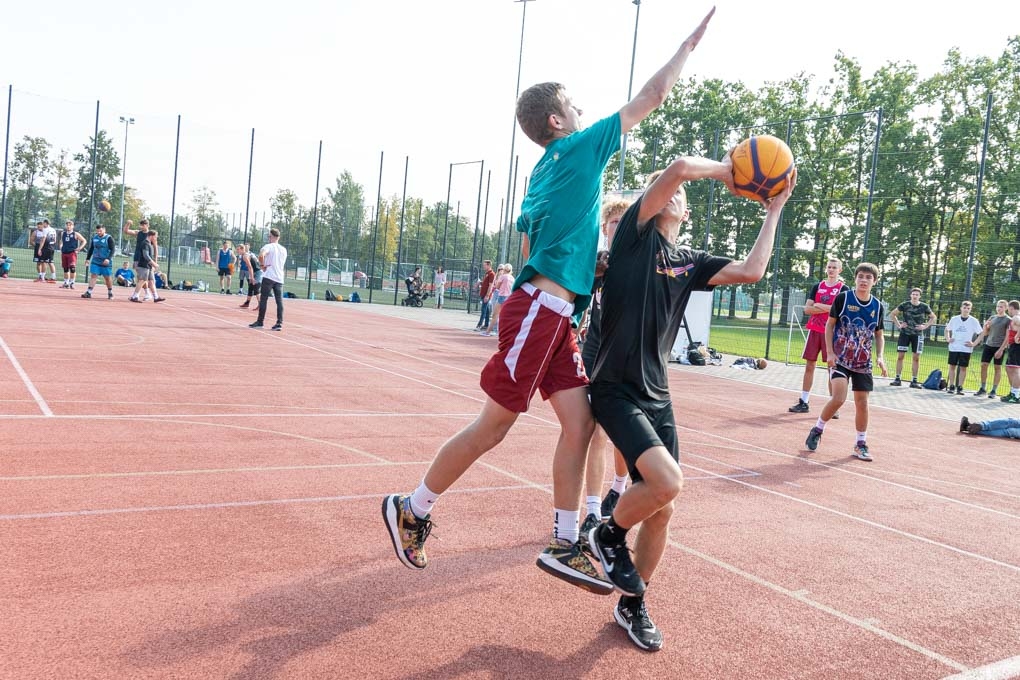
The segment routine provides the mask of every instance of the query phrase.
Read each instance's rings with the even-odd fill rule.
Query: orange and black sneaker
[[[394,494],[384,498],[382,506],[382,514],[397,556],[405,566],[415,569],[424,569],[429,563],[423,546],[433,527],[428,515],[424,518],[416,518],[410,507],[410,497]]]

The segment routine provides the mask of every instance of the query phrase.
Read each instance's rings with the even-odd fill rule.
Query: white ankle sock
[[[553,534],[555,538],[563,539],[573,543],[577,541],[578,537],[578,521],[579,513],[576,511],[569,511],[558,509],[554,509],[554,529]]]
[[[866,431],[857,431],[857,436],[856,440],[858,444],[866,442]]]
[[[411,494],[410,501],[410,505],[413,513],[420,519],[427,517],[431,512],[433,506],[440,495],[428,489],[423,480],[419,487]]]
[[[601,496],[586,496],[587,515],[593,514],[600,518],[601,515]]]
[[[824,431],[825,426],[827,421],[823,421],[821,417],[820,416],[817,420],[816,424],[816,428],[822,431]]]
[[[804,391],[803,392],[802,390],[800,399],[805,403],[808,403],[810,398],[810,392]]]
[[[625,491],[627,482],[628,476],[622,476],[622,477],[614,475],[614,481],[611,488],[618,493],[621,494]]]

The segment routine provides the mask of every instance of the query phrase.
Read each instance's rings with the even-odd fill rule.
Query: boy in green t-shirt
[[[487,398],[477,419],[450,439],[440,449],[420,485],[409,495],[392,494],[384,499],[381,509],[397,556],[406,567],[422,569],[428,565],[423,545],[431,529],[430,515],[434,502],[484,454],[500,443],[521,413],[525,412],[536,389],[551,403],[562,427],[553,462],[554,525],[552,542],[538,557],[539,568],[591,592],[609,594],[614,587],[602,577],[578,541],[579,507],[587,449],[594,427],[586,390],[588,382],[571,325],[571,316],[587,308],[594,278],[603,170],[620,146],[620,138],[664,102],[691,52],[698,45],[714,12],[714,8],[668,61],[620,111],[582,130],[580,110],[559,83],[541,83],[523,91],[517,103],[516,118],[527,136],[546,150],[533,170],[516,228],[523,233],[525,264],[501,312],[498,350],[484,367],[480,382]]]

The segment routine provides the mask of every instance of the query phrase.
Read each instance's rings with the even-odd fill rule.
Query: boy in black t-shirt
[[[609,521],[590,530],[589,542],[610,580],[623,595],[613,615],[637,646],[647,650],[661,649],[662,636],[649,617],[644,601],[645,587],[664,553],[674,501],[684,482],[678,459],[676,429],[668,387],[667,360],[692,291],[710,291],[715,285],[757,282],[766,272],[778,218],[796,183],[796,170],[790,172],[784,193],[769,201],[763,227],[745,261],[736,261],[675,245],[682,225],[689,217],[683,182],[708,177],[727,182],[732,173],[729,155],[722,163],[700,158],[680,158],[662,172],[622,218],[611,247],[602,298],[601,340],[590,385],[593,414],[626,460],[633,483],[621,497]],[[632,562],[626,542],[626,531],[641,523]]]

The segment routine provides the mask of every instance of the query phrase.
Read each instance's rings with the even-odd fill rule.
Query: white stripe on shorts
[[[505,363],[508,369],[510,377],[516,383],[515,371],[518,361],[523,348],[526,342],[535,318],[536,318],[542,305],[537,300],[533,300],[525,317],[522,321],[520,329],[505,359]]]

